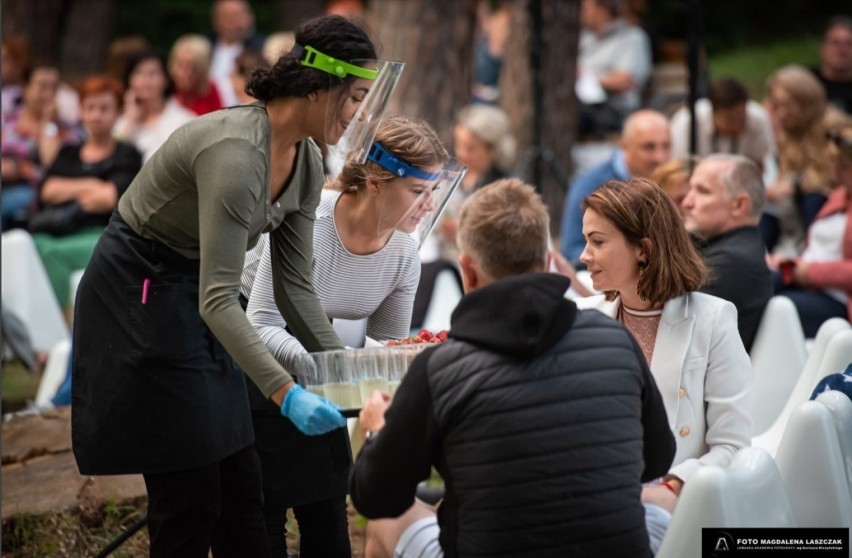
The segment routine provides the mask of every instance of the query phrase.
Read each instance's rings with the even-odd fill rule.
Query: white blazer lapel
[[[683,295],[667,302],[664,306],[655,342],[653,355],[650,367],[662,397],[665,407],[669,412],[668,416],[670,429],[674,429],[679,402],[679,393],[682,373],[690,344],[695,323],[695,316],[689,310],[688,304],[689,296]]]

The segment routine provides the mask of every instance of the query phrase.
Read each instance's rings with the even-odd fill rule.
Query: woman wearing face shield
[[[83,475],[141,473],[147,485],[151,556],[207,557],[211,547],[215,556],[269,556],[263,522],[260,464],[254,448],[249,404],[242,369],[263,394],[303,433],[317,436],[346,424],[336,407],[299,387],[266,348],[246,318],[238,299],[244,255],[263,232],[270,232],[276,304],[301,343],[311,351],[342,348],[310,284],[313,222],[324,178],[321,156],[311,137],[335,144],[377,71],[347,62],[376,58],[375,48],[363,29],[340,17],[324,17],[304,23],[295,34],[300,51],[283,55],[271,69],[255,71],[247,87],[258,102],[203,115],[177,130],[144,166],[126,192],[100,240],[79,287],[74,328],[72,418],[73,450]]]
[[[328,318],[367,319],[366,334],[375,339],[399,339],[408,335],[415,292],[420,278],[418,243],[411,235],[435,208],[436,175],[449,157],[433,129],[423,120],[397,116],[383,119],[365,164],[347,162],[335,183],[326,188],[318,209],[314,232],[313,283]],[[287,508],[292,508],[299,527],[302,556],[351,557],[347,525],[346,497],[351,459],[346,430],[342,428],[321,436],[307,437],[275,415],[277,410],[254,386],[249,386],[256,445],[263,466],[264,512],[272,557],[287,557],[284,529]],[[246,315],[269,350],[286,369],[307,349],[286,329],[289,323],[276,308],[273,293],[273,270],[268,243],[262,241],[246,259],[243,293],[253,277]]]

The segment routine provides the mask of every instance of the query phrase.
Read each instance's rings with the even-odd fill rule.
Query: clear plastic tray
[[[388,347],[378,347],[358,349],[349,349],[305,354],[297,360],[295,372],[300,384],[307,389],[330,400],[340,406],[345,415],[355,413],[362,407],[363,403],[376,388],[393,395],[414,358],[425,348],[432,344],[417,344]]]

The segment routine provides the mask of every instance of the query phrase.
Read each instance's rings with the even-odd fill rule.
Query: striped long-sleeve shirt
[[[340,194],[336,192],[325,192],[316,213],[312,270],[314,288],[328,317],[354,320],[367,318],[367,335],[375,339],[400,339],[409,333],[414,298],[420,275],[420,263],[415,242],[410,236],[397,231],[383,248],[371,254],[357,255],[348,251],[341,242],[334,220],[334,207]],[[280,363],[289,371],[296,357],[306,351],[286,329],[286,323],[276,307],[272,287],[272,275],[269,239],[264,235],[253,250],[247,254],[242,280],[242,291],[249,299],[247,316],[262,340]]]

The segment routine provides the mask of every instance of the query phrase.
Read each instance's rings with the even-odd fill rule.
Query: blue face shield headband
[[[413,177],[428,181],[432,181],[437,179],[443,174],[440,171],[432,173],[425,171],[414,166],[399,158],[392,154],[377,142],[373,142],[368,155],[368,159],[397,176],[402,178],[409,177]]]

